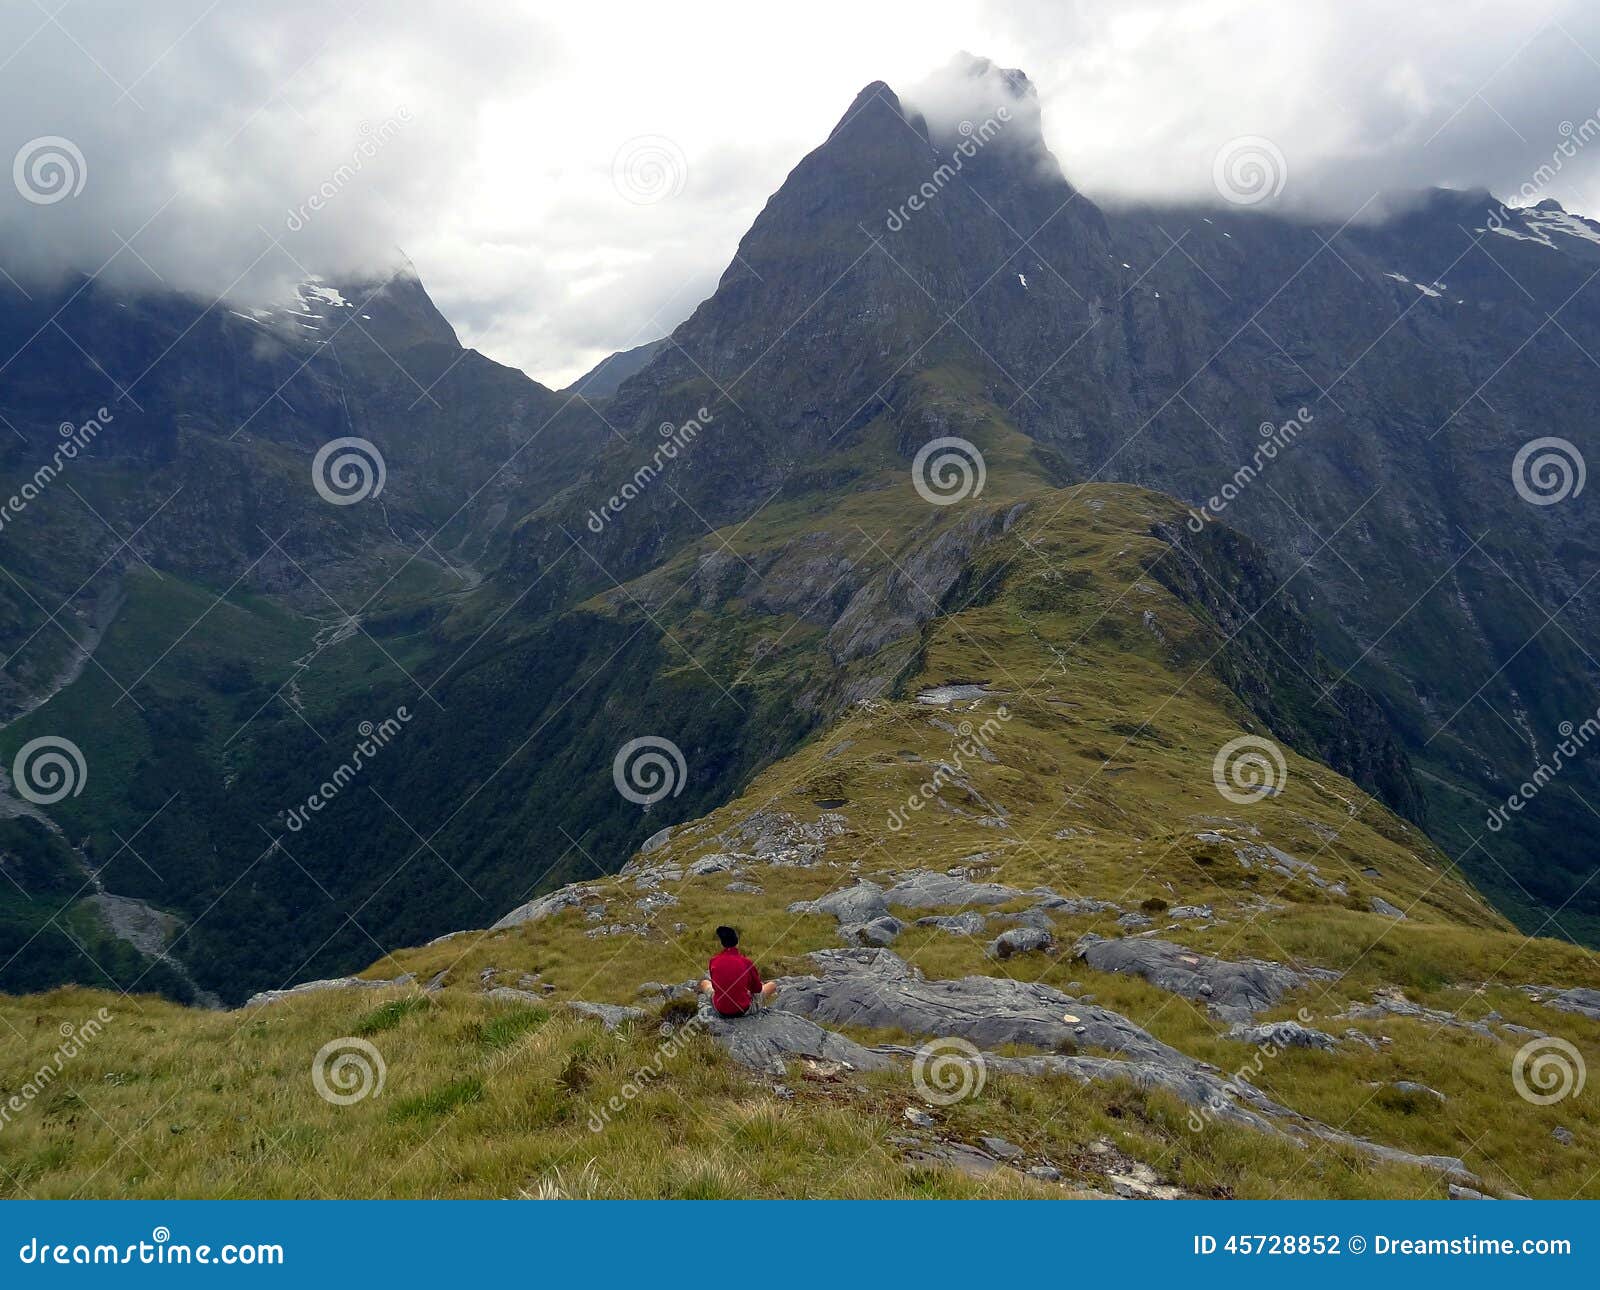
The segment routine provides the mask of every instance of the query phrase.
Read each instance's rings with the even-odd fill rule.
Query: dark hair
[[[724,948],[733,948],[737,946],[739,941],[739,934],[735,929],[729,926],[724,925],[716,927],[716,935]]]

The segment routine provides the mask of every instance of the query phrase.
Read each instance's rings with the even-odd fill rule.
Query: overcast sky
[[[16,156],[11,187],[0,186],[0,267],[14,276],[101,269],[124,284],[165,285],[245,303],[281,292],[309,271],[336,277],[392,264],[402,248],[466,343],[559,387],[609,352],[665,334],[711,289],[744,231],[791,167],[823,138],[864,83],[911,87],[962,48],[1025,69],[1041,92],[1046,137],[1071,180],[1099,200],[1182,197],[1216,201],[1212,161],[1231,138],[1267,137],[1285,161],[1284,202],[1319,211],[1347,210],[1379,188],[1484,185],[1509,196],[1600,110],[1600,4],[1586,0],[1077,0],[920,0],[916,3],[668,4],[596,0],[559,8],[497,0],[275,0],[7,0],[0,12],[0,159]],[[1600,138],[1539,192],[1586,213],[1600,213]]]

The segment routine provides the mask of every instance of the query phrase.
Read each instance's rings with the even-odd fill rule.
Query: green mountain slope
[[[900,470],[867,476],[826,515],[778,512],[759,536],[745,529],[734,554],[758,562],[856,530],[881,544],[884,604],[918,593],[941,609],[868,658],[859,692],[843,660],[831,682],[799,666],[823,653],[803,615],[783,620],[810,641],[790,659],[780,643],[758,657],[791,692],[847,695],[795,750],[774,756],[738,796],[706,814],[678,809],[704,774],[701,714],[635,693],[611,734],[671,739],[682,750],[684,793],[644,808],[614,792],[607,763],[588,769],[634,816],[636,835],[682,819],[613,877],[597,877],[511,913],[500,926],[385,955],[361,976],[220,1014],[78,990],[0,1002],[10,1032],[3,1079],[16,1088],[51,1055],[61,1021],[113,1015],[0,1135],[10,1194],[526,1195],[1441,1195],[1452,1183],[1496,1194],[1591,1195],[1600,1117],[1582,1095],[1541,1104],[1517,1095],[1530,1044],[1562,1040],[1580,1059],[1600,1053],[1600,1022],[1568,1009],[1600,983],[1600,967],[1586,950],[1513,932],[1419,832],[1360,786],[1289,744],[1364,747],[1337,707],[1311,713],[1255,682],[1320,660],[1255,658],[1246,633],[1206,608],[1248,592],[1251,554],[1177,547],[1182,509],[1158,495],[1116,485],[1054,490],[1024,468],[1026,442],[978,430],[992,464],[983,494],[935,511]],[[703,972],[713,926],[732,921],[780,994],[764,1019],[703,1024],[680,990]],[[669,619],[684,655],[724,642],[708,669],[745,665],[775,616],[723,603],[719,614]],[[709,592],[708,547],[588,608],[595,621]],[[1271,748],[1263,792],[1242,787],[1218,754],[1245,736]],[[1286,1019],[1328,1037],[1322,1048],[1264,1041],[1248,1027]],[[935,586],[940,539],[966,528],[986,536]],[[370,1074],[332,1085],[325,1046],[358,1052]],[[937,1080],[928,1052],[955,1053],[961,1097]],[[1392,744],[1363,750],[1356,762],[1398,770]],[[615,1032],[565,1006],[611,1003]],[[953,990],[989,1004],[940,1009]]]

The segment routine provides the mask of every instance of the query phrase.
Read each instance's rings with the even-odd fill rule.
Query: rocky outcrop
[[[541,921],[567,909],[576,907],[587,901],[599,898],[600,893],[596,888],[584,886],[569,886],[552,892],[521,905],[491,925],[490,930],[499,930]]]
[[[642,1008],[574,1000],[567,1002],[568,1009],[582,1016],[599,1021],[607,1032],[614,1031],[623,1024],[644,1020],[647,1014]]]
[[[1580,987],[1575,987],[1564,991],[1545,1001],[1547,1006],[1586,1017],[1590,1019],[1600,1021],[1600,990]]]
[[[917,926],[930,926],[954,935],[963,935],[968,936],[980,934],[987,929],[987,920],[983,915],[974,911],[968,911],[955,915],[942,915],[922,917],[916,920]]]
[[[1075,999],[1047,985],[1003,978],[971,977],[954,980],[928,980],[892,951],[880,950],[822,951],[812,955],[822,975],[784,978],[779,983],[780,1007],[826,1024],[902,1030],[915,1034],[962,1037],[985,1049],[1018,1043],[1046,1050],[1068,1047],[1096,1048],[1185,1068],[1198,1064],[1159,1041],[1122,1015]]]
[[[995,905],[1025,898],[1026,893],[1000,884],[972,882],[964,877],[926,871],[917,871],[901,876],[895,885],[884,894],[888,905],[917,908],[962,907],[977,905]]]
[[[788,907],[789,913],[810,913],[830,915],[836,918],[841,925],[866,923],[876,918],[888,915],[889,911],[883,888],[869,880],[862,880],[857,885],[830,893],[813,901],[795,902]]]
[[[243,1006],[248,1008],[272,1004],[283,1000],[326,991],[347,989],[360,990],[369,990],[412,985],[415,979],[410,973],[391,979],[370,980],[351,976],[305,982],[288,989],[263,991],[252,995]]]
[[[1326,973],[1305,973],[1266,961],[1248,960],[1233,962],[1191,952],[1180,945],[1156,939],[1136,938],[1105,939],[1089,933],[1079,940],[1073,952],[1095,970],[1139,975],[1158,988],[1204,1003],[1215,1016],[1226,1021],[1249,1022],[1256,1013],[1272,1006],[1287,993]]]
[[[764,1008],[740,1018],[720,1018],[703,999],[698,1017],[706,1032],[740,1064],[769,1073],[782,1073],[786,1060],[797,1058],[840,1063],[857,1070],[880,1070],[893,1064],[889,1058],[787,1010]]]
[[[1276,1048],[1304,1048],[1330,1051],[1338,1047],[1338,1040],[1333,1036],[1291,1020],[1252,1025],[1235,1023],[1226,1034],[1225,1038],[1264,1047],[1271,1045]]]
[[[1410,1001],[1397,988],[1375,992],[1372,1004],[1353,1004],[1341,1015],[1341,1019],[1360,1020],[1378,1020],[1390,1017],[1410,1018],[1437,1026],[1463,1029],[1487,1039],[1497,1039],[1494,1031],[1484,1022],[1466,1020],[1453,1013],[1427,1008]]]

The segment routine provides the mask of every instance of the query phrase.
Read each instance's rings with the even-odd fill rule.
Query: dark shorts
[[[714,1009],[717,1015],[725,1019],[736,1019],[747,1015],[753,1010],[754,1004],[754,999],[751,1004],[744,1009],[736,1012],[725,1012],[719,1009]]]

